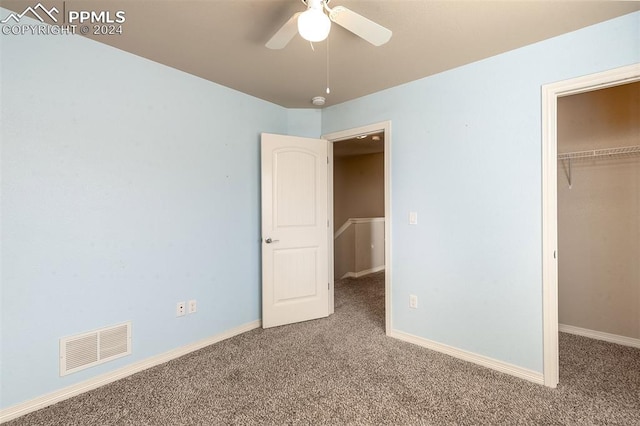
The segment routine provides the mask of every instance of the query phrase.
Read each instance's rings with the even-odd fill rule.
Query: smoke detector
[[[324,105],[326,100],[325,97],[319,96],[315,96],[317,97],[313,97],[311,101],[313,105],[318,106],[322,106]]]

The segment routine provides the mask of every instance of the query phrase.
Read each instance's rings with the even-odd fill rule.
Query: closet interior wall
[[[569,163],[565,160],[558,160],[558,277],[559,321],[561,328],[565,325],[640,340],[640,153],[630,155],[604,156],[572,161],[569,181]],[[558,98],[558,154],[562,153],[640,145],[640,82]]]

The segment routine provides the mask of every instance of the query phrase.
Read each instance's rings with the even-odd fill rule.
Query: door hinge
[[[330,290],[330,283],[328,283],[328,290]]]
[[[327,164],[329,164],[329,157],[327,157]]]

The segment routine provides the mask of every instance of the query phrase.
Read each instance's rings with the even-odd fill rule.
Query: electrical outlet
[[[190,300],[188,303],[188,313],[191,314],[196,312],[197,310],[197,301],[195,300]]]
[[[178,302],[176,306],[176,316],[184,316],[186,313],[185,305],[186,307],[186,305],[184,301],[182,302]]]
[[[409,303],[409,307],[413,309],[417,309],[418,307],[418,299],[416,295],[410,295]]]

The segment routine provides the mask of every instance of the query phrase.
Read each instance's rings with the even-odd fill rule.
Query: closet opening
[[[622,162],[638,161],[638,117],[636,83],[640,82],[640,63],[548,84],[542,86],[542,286],[543,328],[543,378],[545,386],[556,388],[560,380],[559,347],[559,329],[575,331],[560,321],[570,322],[573,315],[564,310],[559,314],[559,292],[563,304],[573,297],[582,297],[586,293],[583,288],[581,296],[566,295],[571,286],[559,289],[559,268],[564,260],[563,256],[571,257],[570,250],[571,240],[560,234],[562,247],[559,246],[559,204],[566,205],[565,199],[558,200],[568,192],[581,203],[585,203],[596,196],[587,194],[580,195],[576,190],[579,179],[583,186],[589,182],[596,182],[596,186],[611,185],[608,194],[603,195],[605,202],[595,216],[620,218],[623,210],[613,196],[622,192],[630,194],[630,199],[638,198],[638,175],[613,166]],[[588,128],[597,124],[589,121],[586,98],[570,98],[581,94],[597,97],[614,93],[598,91],[629,85],[621,90],[633,89],[628,95],[634,100],[621,110],[618,106],[590,106],[591,110],[598,111],[607,124],[600,123],[601,129]],[[637,257],[630,263],[629,253],[619,256],[610,257],[609,266],[598,267],[610,273],[608,280],[634,281],[633,265],[637,264]],[[605,127],[620,127],[623,121],[637,130],[611,131],[605,147],[559,146],[559,138],[566,138],[567,131],[583,135],[579,138],[593,144],[598,137],[602,140]],[[600,258],[598,251],[609,245],[614,233],[596,233],[592,226],[582,230],[582,235],[594,235],[590,240],[601,246],[591,249],[591,259]],[[577,103],[583,110],[575,112],[565,124],[563,120],[565,103]],[[589,262],[585,256],[577,264],[583,277],[575,280],[584,284],[587,276],[583,271],[597,267]],[[638,214],[627,223],[625,234],[638,232]],[[580,209],[579,214],[585,215],[582,219],[561,217],[562,221],[585,222],[590,223],[589,214]],[[637,316],[622,326],[628,331],[640,327],[640,321]],[[597,296],[608,303],[613,295],[610,290],[596,290]],[[624,337],[617,342],[632,347],[639,339]],[[620,273],[623,264],[630,267],[631,274],[622,279]],[[635,185],[636,190],[622,189],[616,182]],[[600,180],[583,174],[588,171],[602,175]],[[602,332],[597,338],[611,337],[604,334],[620,336],[610,332]],[[583,326],[577,328],[586,330],[594,324],[582,322]],[[630,305],[640,306],[640,299],[630,300]],[[573,130],[560,129],[566,124],[573,124]],[[564,266],[562,280],[570,270],[568,266]],[[627,173],[628,179],[619,180],[618,175]],[[638,167],[636,162],[630,169],[638,173]],[[614,170],[613,174],[605,174],[606,169]],[[636,247],[632,241],[627,249]],[[639,281],[635,277],[636,289]],[[601,319],[605,314],[599,313]]]
[[[558,252],[558,313],[559,331],[624,345],[640,348],[640,229],[640,81],[558,98],[557,112],[558,174],[557,178]]]

